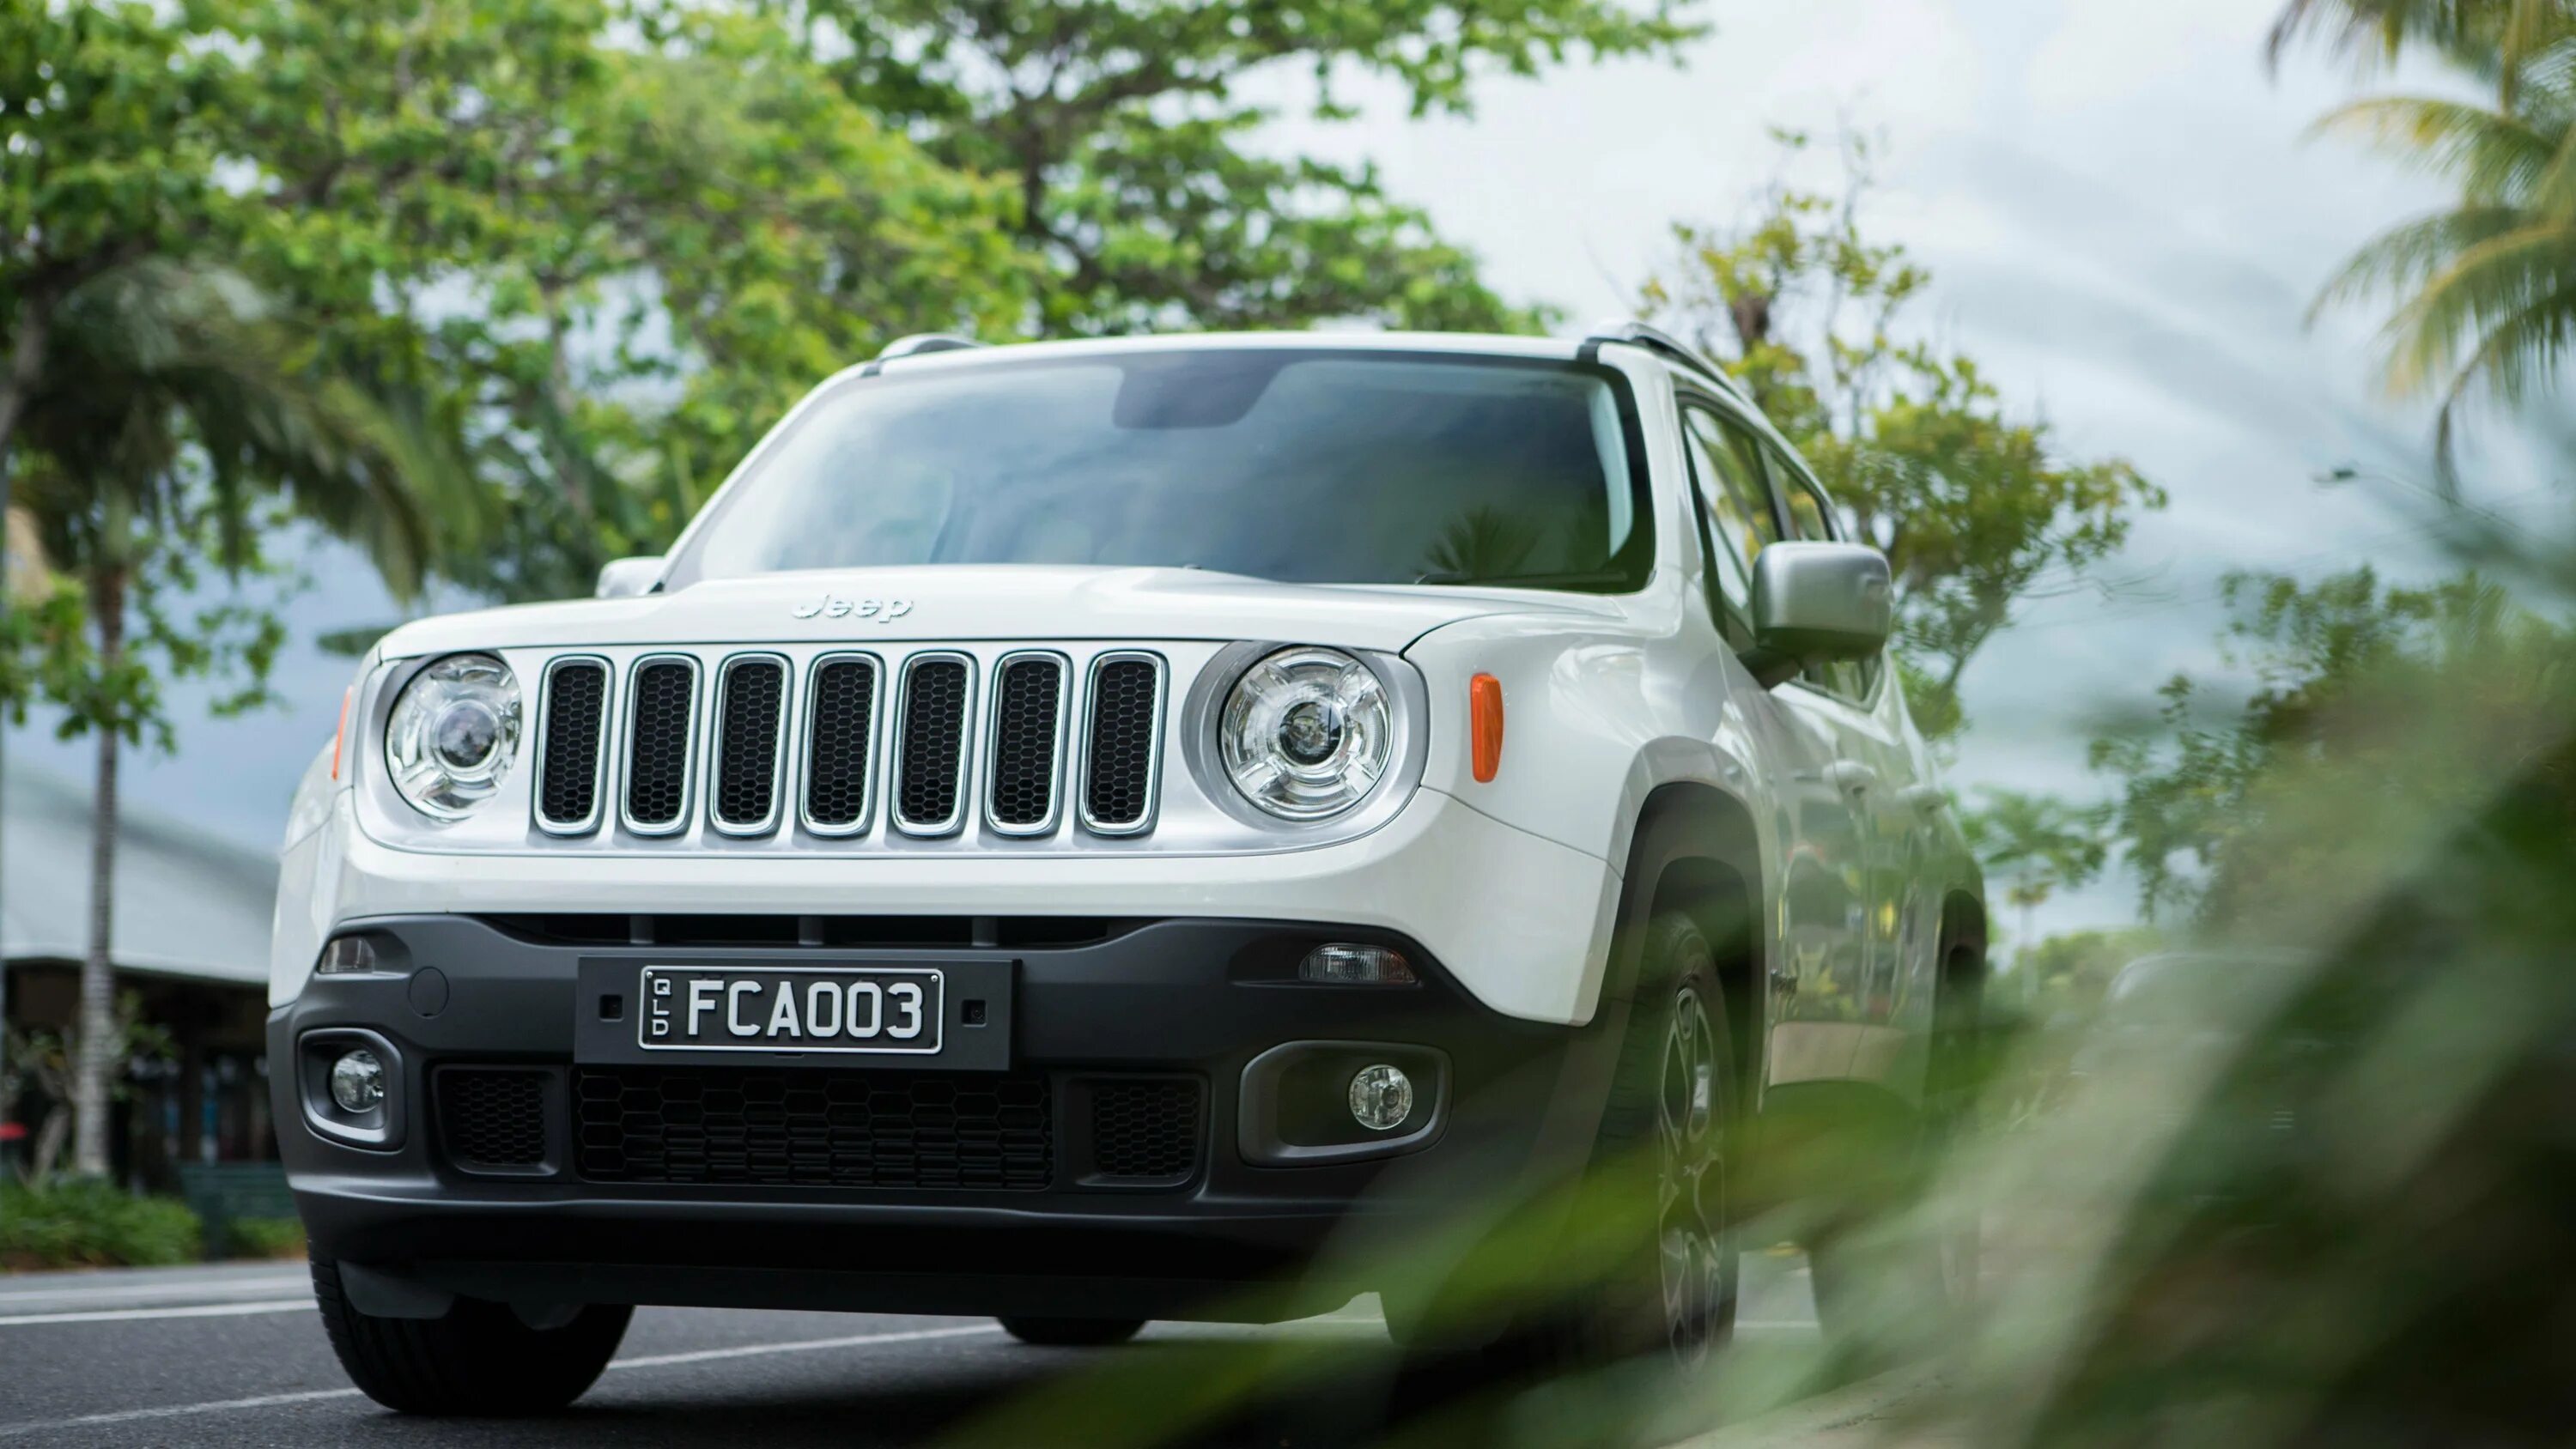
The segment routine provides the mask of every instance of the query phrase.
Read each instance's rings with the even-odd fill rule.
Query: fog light
[[[359,936],[344,936],[332,939],[327,945],[316,968],[318,974],[347,974],[373,972],[376,968],[377,960],[374,948],[368,940]]]
[[[362,1114],[378,1108],[385,1099],[384,1068],[374,1051],[359,1049],[347,1053],[334,1062],[329,1073],[330,1092],[334,1102],[343,1110],[353,1114]]]
[[[1372,1131],[1389,1131],[1399,1126],[1409,1117],[1413,1101],[1413,1087],[1405,1073],[1392,1065],[1374,1064],[1362,1069],[1352,1077],[1348,1093],[1348,1103],[1354,1118],[1360,1125]]]
[[[1313,949],[1299,965],[1299,980],[1314,982],[1368,985],[1417,985],[1417,977],[1402,952],[1381,946],[1331,942]]]

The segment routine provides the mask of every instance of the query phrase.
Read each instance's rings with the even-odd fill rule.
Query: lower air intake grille
[[[990,791],[991,819],[1004,831],[1035,832],[1044,830],[1054,820],[1064,675],[1064,664],[1052,656],[1007,659],[999,668],[995,694]]]
[[[585,831],[597,823],[607,686],[607,666],[594,660],[575,660],[555,664],[547,673],[543,703],[543,748],[538,786],[538,817],[543,824],[566,833]]]
[[[715,1068],[583,1069],[575,1092],[579,1172],[590,1181],[880,1188],[1035,1190],[1049,1186],[1053,1171],[1051,1112],[1046,1079],[1033,1076],[976,1076]]]
[[[784,713],[786,670],[782,662],[768,658],[737,660],[721,671],[720,742],[711,788],[717,824],[746,832],[765,829],[775,822],[779,751]]]
[[[896,804],[899,822],[908,829],[927,834],[944,833],[960,825],[966,722],[969,706],[969,668],[962,659],[936,655],[911,662],[906,672],[898,763],[899,787]]]
[[[1152,1081],[1104,1081],[1090,1084],[1094,1167],[1100,1177],[1144,1181],[1185,1179],[1197,1170],[1201,1085],[1192,1080],[1156,1080]]]
[[[808,827],[830,832],[851,832],[864,825],[878,666],[870,659],[850,657],[823,660],[812,676],[805,785],[805,811]]]
[[[1145,657],[1117,656],[1102,660],[1094,670],[1087,752],[1087,776],[1084,788],[1084,823],[1093,830],[1108,833],[1131,833],[1150,824],[1157,760],[1160,670],[1156,661]]]
[[[687,804],[695,689],[695,665],[685,660],[659,659],[643,662],[634,675],[625,800],[628,824],[643,830],[669,830],[680,826]]]
[[[437,1112],[446,1155],[459,1169],[519,1171],[541,1167],[546,1162],[547,1134],[544,1104],[545,1072],[526,1070],[446,1067],[437,1073]]]

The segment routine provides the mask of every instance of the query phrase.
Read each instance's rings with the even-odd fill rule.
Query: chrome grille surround
[[[1357,650],[1403,700],[1394,763],[1377,794],[1340,818],[1299,826],[1264,818],[1237,797],[1213,756],[1214,714],[1235,680],[1274,643],[1031,635],[1005,640],[853,638],[844,627],[831,636],[513,644],[492,649],[537,696],[518,761],[492,805],[460,820],[431,819],[399,796],[380,757],[385,722],[402,687],[432,655],[386,659],[366,677],[352,706],[350,738],[368,742],[351,768],[355,821],[369,840],[422,854],[602,860],[625,856],[675,856],[706,860],[934,858],[1180,857],[1302,849],[1361,838],[1387,823],[1416,795],[1426,753],[1428,702],[1419,671],[1394,653]],[[1053,828],[1041,835],[1004,835],[987,814],[992,690],[984,684],[1006,658],[1036,652],[1065,660],[1063,749]],[[763,653],[787,660],[788,737],[776,826],[760,837],[717,831],[703,800],[717,769],[717,674],[730,656]],[[960,817],[943,836],[896,821],[899,727],[907,660],[963,661],[977,686],[959,714]],[[596,825],[583,834],[559,833],[538,821],[545,678],[555,661],[606,663],[605,715]],[[1150,774],[1120,777],[1152,793],[1138,822],[1087,809],[1097,677],[1115,679],[1122,659],[1154,670],[1150,734],[1132,726],[1125,737],[1150,746]],[[638,675],[664,662],[686,671],[661,682],[660,726],[645,733],[673,751],[686,744],[686,777],[673,772],[672,753],[643,800],[659,812],[685,787],[689,808],[675,824],[656,815],[630,830]],[[867,715],[845,708],[838,736],[817,697],[831,693],[850,706],[866,693]],[[826,671],[845,663],[854,671],[827,679]],[[852,889],[875,889],[860,875]]]
[[[568,836],[586,835],[598,829],[605,815],[611,783],[609,743],[617,716],[614,666],[603,656],[574,654],[549,659],[540,677],[533,759],[538,777],[532,784],[532,814],[537,828],[548,835]],[[595,669],[600,675],[599,697],[588,750],[590,763],[589,810],[575,818],[551,818],[547,811],[547,798],[557,763],[553,746],[560,738],[555,689],[559,673],[576,668]]]
[[[701,667],[695,655],[661,652],[640,656],[629,667],[624,694],[627,726],[621,733],[617,772],[619,824],[629,834],[649,837],[675,835],[687,829],[697,774],[698,704]],[[676,788],[676,804],[668,819],[641,819],[635,812],[638,736],[651,725],[642,714],[641,693],[647,679],[660,666],[678,666],[687,670],[688,688],[681,716],[677,752],[680,763]],[[656,739],[652,746],[662,748],[665,742]]]
[[[787,780],[785,766],[792,723],[792,665],[784,655],[768,652],[746,652],[727,656],[719,666],[710,713],[712,737],[705,764],[708,824],[722,834],[743,837],[766,835],[777,827],[784,814],[782,802]],[[748,819],[726,817],[728,752],[745,742],[730,738],[737,674],[755,665],[777,669],[776,696],[771,705],[774,719],[768,731],[766,810]]]
[[[825,839],[861,836],[869,830],[876,795],[872,787],[878,753],[879,724],[884,717],[886,667],[876,654],[856,651],[837,651],[818,655],[808,664],[803,692],[797,794],[799,826],[805,833]],[[840,708],[860,707],[855,744],[856,766],[825,761],[826,729],[838,731],[833,721]],[[824,698],[826,678],[842,668],[863,670],[866,690],[863,707]],[[837,809],[828,820],[816,807],[815,792],[826,789],[848,789],[855,797],[841,820]]]
[[[1008,837],[1038,837],[1053,833],[1063,819],[1064,769],[1073,690],[1069,660],[1054,651],[1022,650],[1004,656],[994,665],[989,728],[985,731],[984,805],[986,826],[996,834]],[[1043,780],[1044,808],[1034,820],[1009,820],[1000,795],[1022,771],[1012,768],[1018,742],[1010,738],[1014,715],[1011,696],[1015,677],[1034,667],[1053,671],[1053,707],[1044,711],[1047,734]]]
[[[1091,834],[1112,837],[1140,835],[1153,830],[1159,802],[1170,691],[1169,668],[1162,655],[1142,650],[1114,650],[1096,655],[1088,667],[1083,720],[1083,762],[1076,775],[1081,825]],[[1118,664],[1142,664],[1151,668],[1152,703],[1141,805],[1131,818],[1112,818],[1095,810],[1095,780],[1101,768],[1101,681],[1107,667]]]
[[[976,660],[963,652],[936,649],[912,653],[902,662],[893,719],[892,767],[886,792],[893,826],[906,834],[923,837],[956,835],[965,825],[976,752],[969,746],[976,726]],[[925,699],[920,673],[932,666],[954,667],[961,671],[955,707],[959,718],[954,729],[941,729],[937,740],[915,738],[916,710],[942,707]],[[909,809],[909,786],[917,776],[927,781],[940,766],[934,759],[914,759],[917,749],[944,747],[952,754],[946,766],[954,775],[943,793],[944,812],[935,816]]]

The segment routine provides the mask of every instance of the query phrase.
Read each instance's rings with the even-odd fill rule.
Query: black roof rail
[[[1672,335],[1641,321],[1623,319],[1596,325],[1589,330],[1585,339],[1588,347],[1610,342],[1631,345],[1657,353],[1697,374],[1732,397],[1742,398],[1746,395],[1741,385],[1714,362]]]
[[[989,345],[972,338],[943,333],[924,333],[904,336],[888,344],[877,356],[876,361],[883,362],[906,357],[951,351],[981,348]]]

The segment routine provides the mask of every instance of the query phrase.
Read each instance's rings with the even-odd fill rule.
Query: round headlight
[[[406,801],[427,814],[444,820],[462,817],[496,793],[512,766],[520,731],[521,703],[517,682],[504,662],[487,654],[461,654],[439,659],[416,674],[395,701],[386,730],[386,763],[393,782]]]
[[[1285,820],[1315,820],[1343,811],[1367,795],[1390,763],[1394,732],[1390,701],[1382,683],[1370,668],[1347,653],[1319,647],[1296,647],[1275,652],[1254,664],[1234,686],[1219,718],[1219,750],[1224,770],[1235,787],[1254,805]]]

